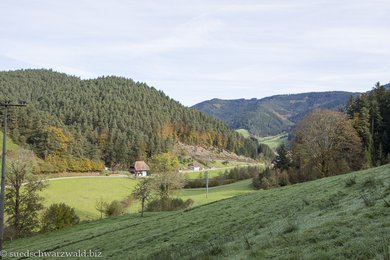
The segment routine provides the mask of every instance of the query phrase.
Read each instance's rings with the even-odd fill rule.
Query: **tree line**
[[[357,131],[363,143],[364,151],[364,159],[365,167],[378,166],[390,161],[390,91],[378,82],[373,90],[363,94],[355,98],[351,97],[348,102],[346,110],[348,115],[353,121],[353,126]]]

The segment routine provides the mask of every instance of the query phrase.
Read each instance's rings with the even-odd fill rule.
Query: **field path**
[[[50,178],[43,180],[46,181],[58,180],[71,179],[88,178],[129,178],[129,176],[125,175],[113,175],[109,176],[78,176],[64,177]]]

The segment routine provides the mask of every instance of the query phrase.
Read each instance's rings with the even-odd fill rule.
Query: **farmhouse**
[[[195,171],[200,171],[201,169],[201,165],[199,163],[195,162],[193,163],[192,163],[188,165],[190,170]]]
[[[150,169],[148,165],[143,161],[136,161],[135,163],[131,164],[130,169],[130,173],[135,176],[138,177],[145,177],[150,176]]]

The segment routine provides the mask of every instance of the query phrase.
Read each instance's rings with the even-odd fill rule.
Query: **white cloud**
[[[155,86],[185,104],[189,104],[216,97],[224,98],[261,97],[276,94],[318,90],[338,90],[361,91],[369,88],[377,81],[388,82],[390,63],[390,22],[389,18],[390,2],[383,0],[364,1],[306,0],[290,1],[286,0],[242,1],[229,0],[189,1],[170,0],[154,1],[128,1],[76,0],[60,1],[38,0],[34,1],[22,0],[15,1],[3,0],[0,5],[3,14],[0,18],[0,69],[4,70],[30,67],[39,68],[46,67],[87,78],[105,74],[126,76]]]

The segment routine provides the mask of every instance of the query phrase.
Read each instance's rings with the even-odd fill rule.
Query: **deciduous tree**
[[[361,141],[357,132],[352,125],[352,121],[348,119],[346,115],[340,112],[325,110],[315,110],[299,123],[295,131],[295,137],[293,141],[293,152],[294,160],[301,172],[305,174],[309,179],[313,179],[323,177],[344,173],[361,168],[362,148]]]
[[[169,153],[166,153],[154,156],[149,160],[152,173],[157,175],[153,180],[154,180],[155,187],[161,199],[169,198],[170,191],[176,189],[180,189],[184,187],[185,181],[184,177],[178,171],[179,162],[175,156]]]
[[[7,221],[8,227],[7,227],[9,238],[15,238],[30,235],[39,225],[39,220],[38,215],[39,211],[43,209],[43,198],[37,193],[45,187],[42,181],[35,178],[32,173],[32,167],[34,163],[32,152],[24,150],[22,151],[18,151],[15,155],[11,155],[8,165],[8,169],[6,177],[6,186],[7,184],[5,199],[5,211],[8,217]]]
[[[133,191],[132,194],[136,200],[137,199],[140,200],[141,204],[141,214],[142,218],[144,216],[145,202],[151,197],[153,189],[152,185],[151,180],[147,179],[144,179],[140,182],[139,182]]]

